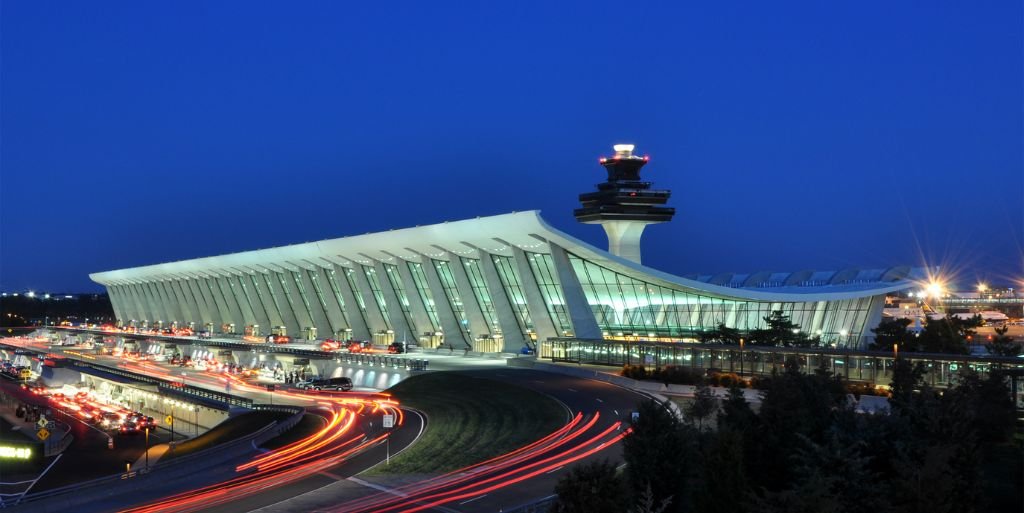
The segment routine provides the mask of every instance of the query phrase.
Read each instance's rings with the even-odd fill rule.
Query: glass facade
[[[530,266],[555,326],[561,334],[568,335],[572,333],[573,329],[568,313],[561,286],[554,269],[554,264],[550,254],[534,253],[526,253]]]
[[[579,280],[600,328],[609,336],[652,336],[682,338],[694,338],[702,332],[712,330],[720,323],[744,331],[766,327],[763,319],[776,310],[781,310],[811,336],[820,336],[823,341],[846,345],[849,340],[859,340],[862,328],[870,311],[872,297],[824,302],[774,302],[742,301],[720,298],[688,290],[665,287],[635,279],[570,254],[570,262]]]
[[[408,296],[403,285],[397,266],[390,264],[383,264],[387,277],[398,300],[400,308],[408,326],[415,331],[419,329],[413,321],[412,318]]]
[[[195,273],[201,277],[175,280],[163,277],[110,286],[120,316],[130,315],[141,321],[185,324],[201,320],[214,325],[271,322],[270,329],[282,325],[297,334],[319,322],[321,331],[330,328],[335,334],[358,327],[377,335],[393,329],[392,320],[405,320],[422,344],[426,334],[430,344],[438,344],[443,330],[436,301],[447,302],[462,333],[471,341],[501,340],[502,322],[511,327],[511,319],[500,318],[502,314],[512,316],[526,340],[537,340],[533,315],[550,315],[555,334],[544,325],[545,336],[572,337],[575,330],[568,310],[567,297],[550,253],[538,250],[507,255],[483,253],[486,260],[460,256],[449,260],[423,258],[423,262],[401,261],[393,264],[309,267],[283,261],[280,266],[296,270],[251,272],[237,266]],[[722,324],[746,332],[766,327],[764,319],[779,309],[809,337],[819,337],[825,346],[862,347],[880,315],[885,296],[867,291],[825,296],[830,286],[808,287],[815,297],[829,297],[828,301],[804,301],[790,290],[778,295],[787,301],[743,299],[747,292],[741,288],[714,289],[715,293],[706,292],[699,283],[648,275],[641,270],[596,258],[577,248],[578,254],[567,250],[569,268],[579,282],[585,299],[605,340],[691,342]],[[756,295],[770,298],[771,288],[762,288]],[[512,311],[504,310],[504,302],[498,294],[504,294]],[[383,291],[390,284],[395,296]],[[426,273],[436,271],[439,282]]]
[[[461,260],[463,264],[474,295],[489,329],[491,334],[501,334],[501,329],[497,314],[480,268],[480,263],[478,259],[462,258]]]
[[[333,269],[327,269],[325,275],[341,311],[345,324],[345,328],[351,328],[351,323],[341,291],[336,279],[336,271]]]
[[[524,337],[529,340],[528,334],[533,333],[534,327],[528,306],[514,262],[511,257],[492,255],[496,270],[507,298],[512,308]]]
[[[440,260],[432,260],[440,280],[446,296],[459,324],[463,330],[469,332],[470,330],[469,322],[467,318],[464,305],[461,298],[448,262]]]
[[[436,307],[429,290],[424,272],[420,263],[416,262],[407,262],[411,275],[419,296],[423,303],[429,319],[435,332],[441,331],[439,319]]]
[[[392,329],[392,325],[390,319],[387,305],[377,276],[376,269],[366,266],[362,266],[363,271],[367,279],[376,302],[383,316],[384,321],[388,329]]]

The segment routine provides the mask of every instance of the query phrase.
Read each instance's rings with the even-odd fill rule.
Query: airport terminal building
[[[674,276],[640,264],[639,239],[645,225],[670,220],[675,210],[664,206],[670,193],[653,189],[639,178],[639,169],[648,161],[623,146],[602,162],[610,176],[596,191],[582,195],[576,216],[581,222],[602,224],[608,234],[610,251],[599,249],[549,226],[535,210],[92,274],[90,278],[106,287],[120,323],[141,326],[188,326],[218,333],[254,336],[285,333],[298,338],[351,338],[384,343],[405,341],[427,347],[448,346],[485,352],[515,352],[552,338],[689,341],[721,324],[746,332],[763,326],[771,310],[782,310],[805,331],[839,347],[862,347],[878,324],[887,294],[913,287],[923,277],[920,270],[902,266],[888,269]]]

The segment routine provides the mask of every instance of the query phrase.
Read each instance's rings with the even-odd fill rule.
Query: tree
[[[750,493],[744,461],[745,445],[743,432],[726,428],[720,426],[717,435],[712,434],[710,443],[706,444],[702,454],[702,472],[701,481],[694,500],[696,511],[708,513],[734,512],[743,510]]]
[[[757,420],[756,415],[751,408],[744,396],[743,390],[734,385],[729,389],[727,398],[722,402],[717,419],[718,430],[729,429],[742,433],[752,430]]]
[[[750,332],[750,344],[755,345],[791,347],[806,347],[817,346],[820,341],[818,337],[810,338],[800,329],[800,325],[792,322],[789,316],[781,310],[775,310],[763,319],[767,327],[755,329]]]
[[[696,422],[698,432],[703,432],[703,424],[705,419],[715,414],[718,409],[718,402],[709,386],[702,382],[696,386],[694,400],[686,408],[687,421],[692,423]]]
[[[615,465],[605,460],[576,465],[556,484],[555,491],[558,497],[553,507],[554,513],[619,513],[625,509],[627,504],[626,486],[624,480],[616,472]]]
[[[1021,345],[1015,342],[1014,338],[1007,335],[1009,328],[1008,326],[1003,326],[995,329],[995,335],[986,348],[989,353],[998,356],[1016,356],[1020,354],[1022,349]]]
[[[943,319],[933,319],[929,318],[918,338],[919,342],[919,349],[924,352],[962,354],[969,354],[968,342],[976,335],[975,329],[981,325],[982,319],[980,315],[976,315],[968,319],[963,319],[954,315],[948,315]]]
[[[741,334],[739,330],[727,326],[723,323],[718,323],[715,329],[707,332],[702,332],[699,337],[701,343],[718,343],[738,345],[741,337]]]
[[[874,350],[891,350],[894,344],[905,345],[910,335],[907,329],[912,322],[909,318],[889,318],[881,321],[877,327],[871,330],[875,335],[874,341],[869,345],[869,349]]]
[[[649,487],[654,502],[658,504],[670,499],[666,512],[671,513],[686,511],[693,473],[694,450],[691,441],[694,435],[670,410],[667,404],[645,399],[638,407],[638,419],[633,423],[631,434],[623,439],[623,457],[626,463],[626,480],[634,502],[638,501]]]

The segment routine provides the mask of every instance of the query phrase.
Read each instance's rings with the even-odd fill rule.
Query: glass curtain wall
[[[494,334],[501,334],[501,329],[496,310],[491,299],[491,296],[482,273],[479,260],[462,257],[461,259],[475,297],[482,313],[490,328],[490,332]]]
[[[419,296],[423,303],[429,319],[435,332],[441,331],[439,319],[436,307],[429,290],[424,272],[422,268],[422,264],[417,262],[407,262],[408,267]]]
[[[383,264],[387,278],[398,299],[400,308],[408,326],[413,330],[422,329],[415,325],[412,318],[408,296],[402,283],[397,266],[387,263]]]
[[[561,287],[554,269],[554,265],[551,255],[538,253],[526,253],[532,270],[550,314],[560,332],[564,335],[572,333],[573,329],[568,313],[566,303],[563,296]]]
[[[720,298],[687,290],[668,288],[638,280],[570,254],[570,261],[599,325],[607,336],[661,336],[685,338],[696,337],[702,332],[714,329],[720,323],[744,331],[765,327],[764,318],[776,310],[781,310],[811,336],[820,336],[825,343],[836,343],[840,345],[855,345],[863,334],[864,326],[870,313],[871,297],[824,302],[766,302],[733,300]]]
[[[333,269],[325,269],[325,276],[337,302],[341,311],[346,327],[350,327],[352,326],[340,288],[336,280],[336,271]]]
[[[320,306],[329,324],[331,324],[332,333],[337,333],[341,328],[341,327],[333,325],[325,297],[319,279],[319,273],[315,270],[307,270],[308,276],[313,287]],[[332,334],[324,334],[323,335],[328,336]]]
[[[372,330],[372,327],[367,318],[366,305],[362,294],[357,284],[355,277],[355,270],[348,268],[344,268],[344,274],[355,299],[356,305],[367,327]]]
[[[523,335],[529,340],[533,338],[534,327],[520,279],[513,258],[493,254],[492,258],[505,293],[512,308]]]
[[[432,260],[438,273],[443,289],[451,307],[457,318],[457,320],[464,331],[470,332],[470,326],[466,314],[464,305],[460,296],[451,270],[447,261],[437,260]]]
[[[385,324],[389,330],[393,328],[386,303],[381,289],[379,280],[376,273],[376,269],[366,266],[362,266],[363,271],[367,279],[376,302],[382,314]]]

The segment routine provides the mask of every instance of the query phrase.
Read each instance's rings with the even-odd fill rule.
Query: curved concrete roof
[[[820,301],[846,299],[887,293],[913,287],[915,279],[924,279],[924,270],[903,267],[865,272],[856,268],[838,272],[758,273],[739,275],[726,274],[692,279],[676,276],[620,258],[551,227],[540,216],[538,211],[525,211],[312,242],[90,274],[90,278],[103,285],[167,279],[287,270],[334,264],[345,266],[372,265],[374,259],[393,264],[402,260],[420,261],[420,255],[447,261],[452,255],[475,256],[477,248],[493,254],[512,256],[514,246],[525,251],[546,252],[549,241],[580,257],[634,278],[670,288],[740,300],[773,301]],[[794,282],[793,275],[810,278],[814,285],[804,286]],[[780,285],[763,288],[755,287],[762,277],[761,281]]]

